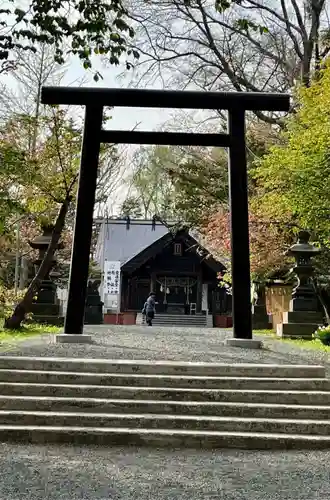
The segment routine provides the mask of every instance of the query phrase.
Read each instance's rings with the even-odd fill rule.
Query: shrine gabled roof
[[[128,261],[122,266],[122,270],[131,273],[146,263],[149,259],[154,257],[158,254],[168,245],[174,240],[174,236],[170,231],[168,233]],[[202,261],[215,272],[219,272],[225,270],[225,266],[214,258],[196,239],[196,238],[183,229],[175,234],[175,241],[181,240],[186,245],[189,250],[188,251],[196,252],[201,260]]]
[[[124,219],[109,219],[102,221],[96,249],[96,253],[95,257],[102,269],[104,260],[113,261],[120,261],[122,270],[131,271],[139,267],[153,256],[157,255],[160,252],[173,240],[173,235],[169,228],[159,221],[155,222],[151,220],[133,220],[128,221]],[[191,251],[198,251],[203,254],[200,258],[210,267],[217,272],[224,270],[225,266],[212,256],[198,241],[195,236],[186,231],[180,231],[180,238],[184,239]]]

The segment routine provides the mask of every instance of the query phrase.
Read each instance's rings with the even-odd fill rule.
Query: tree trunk
[[[310,4],[311,12],[311,27],[310,32],[308,38],[304,43],[304,57],[302,63],[302,81],[305,86],[309,88],[312,78],[312,66],[313,56],[314,54],[315,70],[318,71],[320,65],[319,52],[318,48],[320,33],[320,20],[322,12],[325,2],[324,0],[319,1],[311,0]]]
[[[60,238],[65,224],[66,217],[71,200],[71,197],[67,197],[61,207],[53,231],[51,241],[36,275],[29,286],[23,298],[15,307],[12,316],[5,320],[5,328],[12,329],[19,329],[27,313],[31,311],[33,299],[40,288],[42,282],[50,268]]]

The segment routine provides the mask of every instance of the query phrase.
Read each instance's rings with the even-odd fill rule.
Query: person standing
[[[150,292],[150,293],[147,300],[144,305],[142,312],[143,315],[145,315],[147,325],[152,327],[152,320],[154,319],[155,313],[156,297],[154,292]]]

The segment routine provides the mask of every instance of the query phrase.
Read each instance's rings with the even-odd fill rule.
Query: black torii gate
[[[247,174],[245,132],[245,111],[289,111],[290,97],[286,94],[229,92],[176,91],[133,89],[42,87],[41,103],[53,105],[85,105],[85,118],[82,147],[73,245],[69,283],[68,302],[64,330],[65,334],[83,334],[84,315],[94,208],[100,143],[118,143],[225,147],[229,149],[229,188],[231,224],[232,278],[233,332],[235,338],[252,339],[252,327],[251,306],[248,207]],[[228,133],[192,133],[102,130],[103,106],[112,107],[136,107],[228,110]]]

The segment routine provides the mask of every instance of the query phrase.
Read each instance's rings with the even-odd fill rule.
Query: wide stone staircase
[[[51,358],[34,358],[2,356],[0,360],[0,441],[16,441],[40,443],[53,442],[67,442],[76,444],[174,446],[201,448],[229,447],[258,449],[273,448],[330,448],[330,380],[325,377],[325,369],[320,366],[197,363],[164,361],[139,361]]]
[[[153,321],[153,326],[169,327],[202,328],[213,328],[213,319],[212,315],[206,315],[198,314],[194,315],[174,314],[159,314],[157,313]],[[141,325],[143,324],[143,318],[142,314],[138,314],[136,320],[136,324]]]

